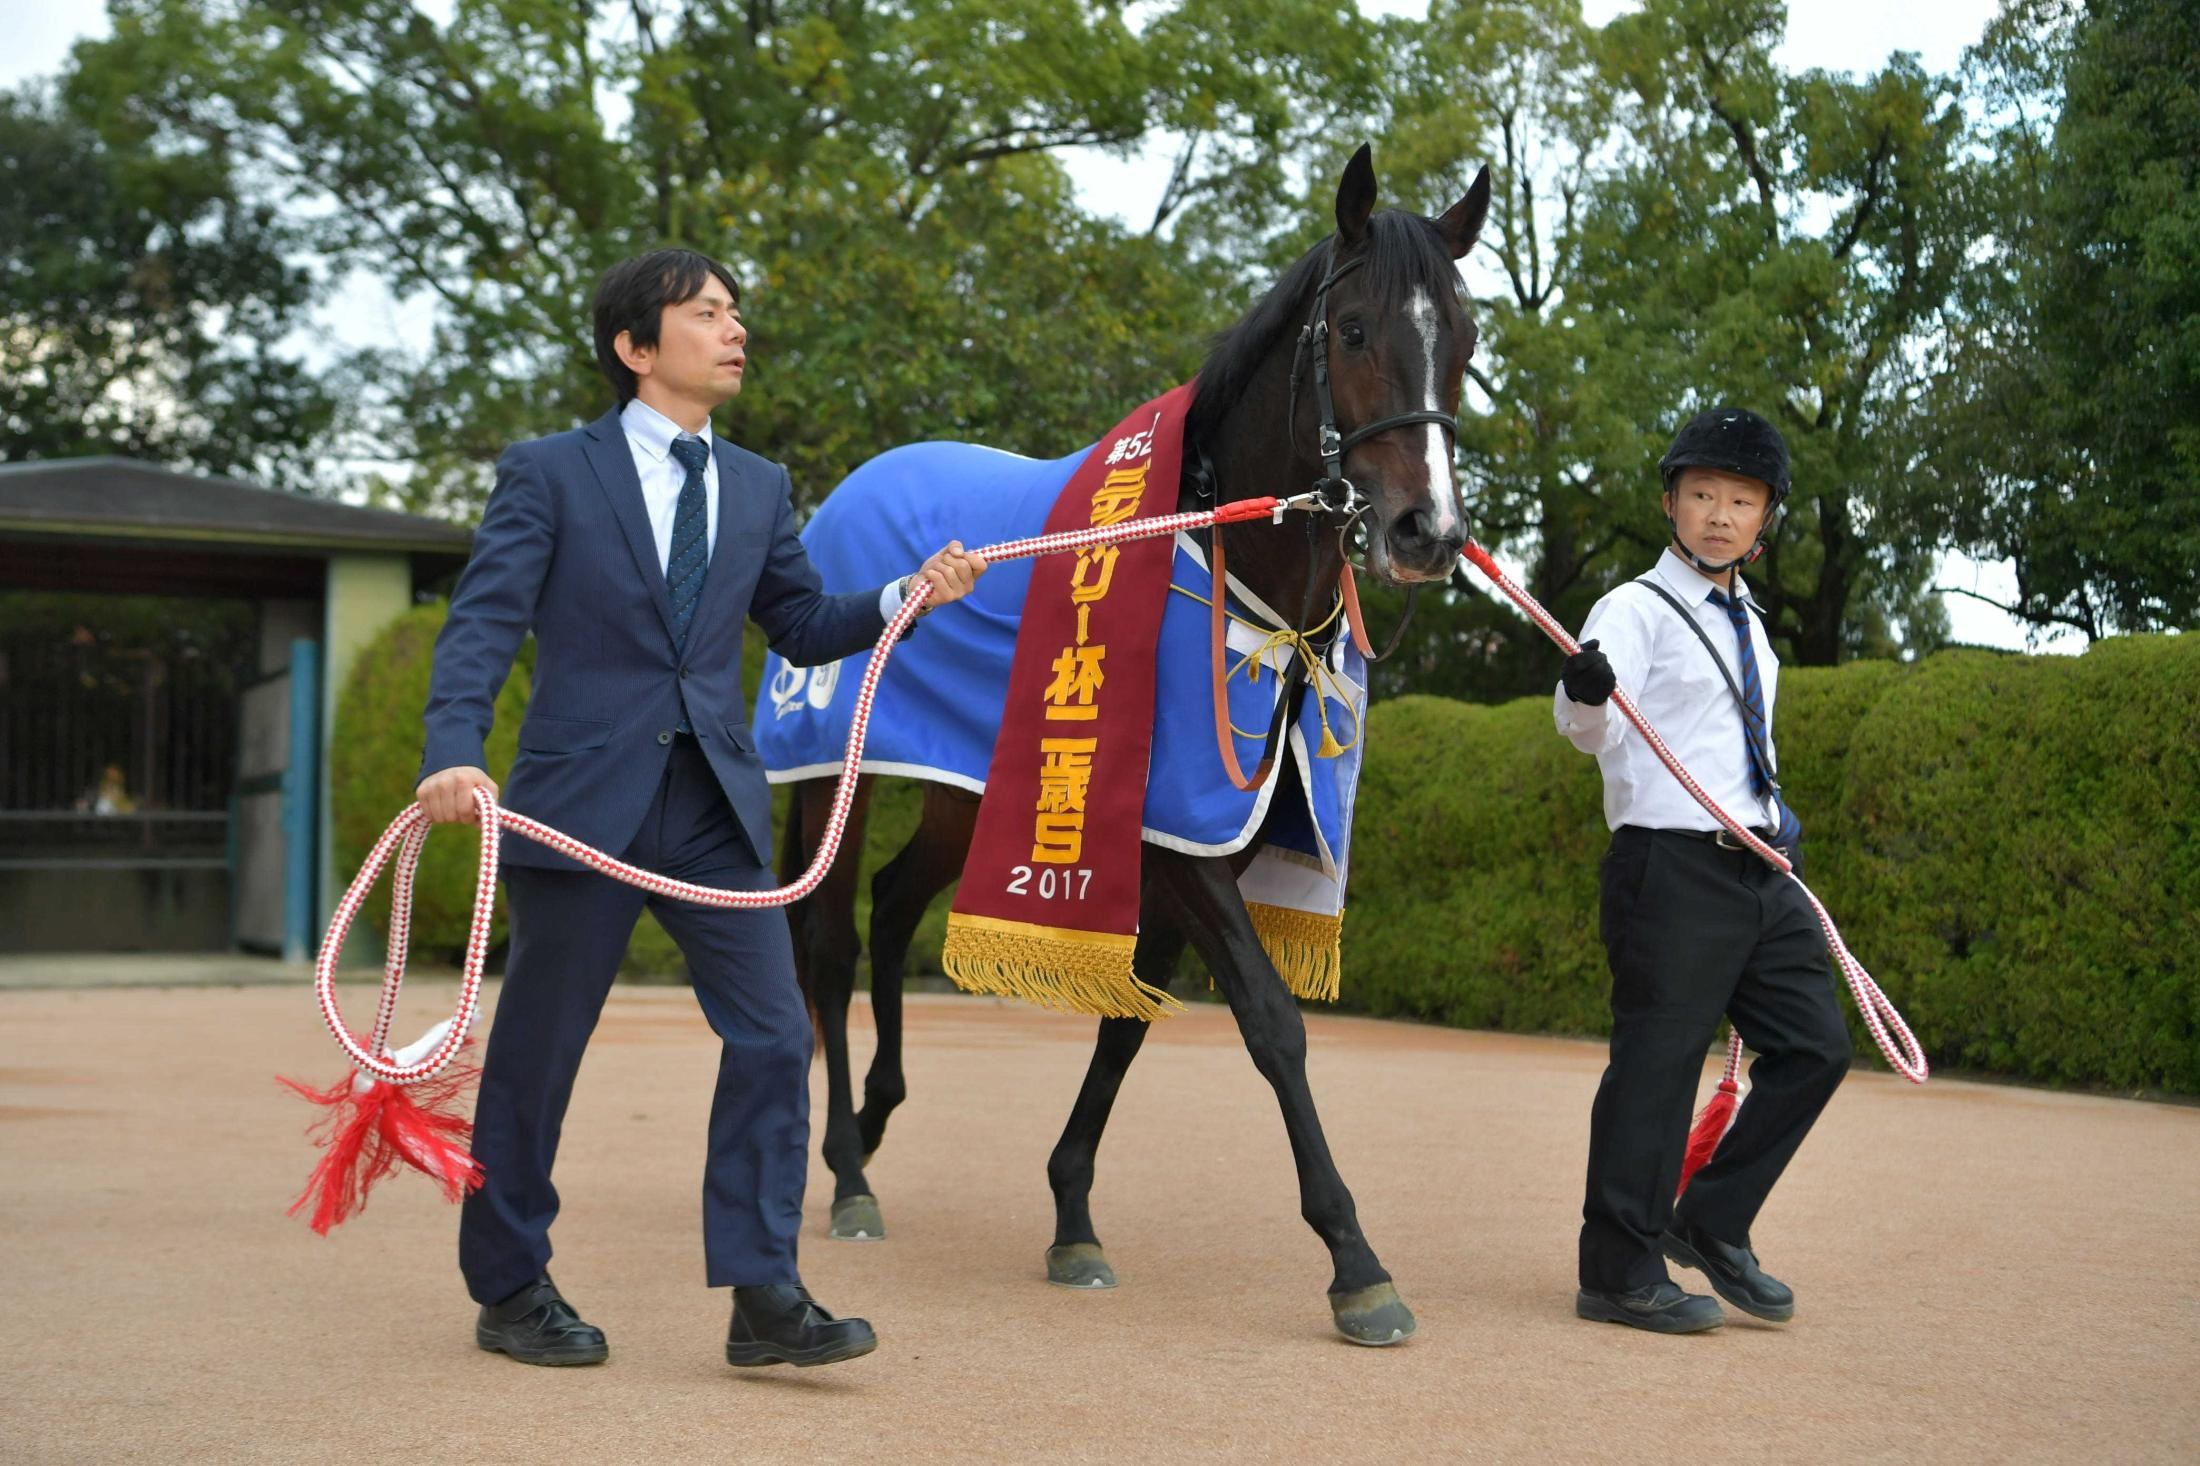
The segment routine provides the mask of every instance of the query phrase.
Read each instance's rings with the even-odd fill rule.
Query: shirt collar
[[[1687,605],[1705,602],[1718,587],[1697,572],[1670,546],[1663,551],[1652,572]],[[1747,605],[1761,609],[1745,578],[1737,572],[1733,578],[1740,598]]]
[[[669,456],[670,447],[675,438],[685,434],[685,430],[670,419],[638,398],[633,398],[621,411],[621,425],[626,436],[656,462],[661,462]],[[709,441],[706,428],[705,443]]]

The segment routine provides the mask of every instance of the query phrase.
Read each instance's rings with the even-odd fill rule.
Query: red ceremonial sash
[[[1142,821],[1152,737],[1156,647],[1175,555],[1173,539],[1160,537],[1036,559],[1020,621],[1004,709],[972,844],[948,922],[942,965],[960,987],[1103,1016],[1155,1018],[1180,1005],[1133,975],[1132,956],[1138,929]],[[1046,521],[1046,533],[1058,533],[1176,512],[1184,418],[1197,384],[1187,383],[1140,407],[1094,447],[1067,482]]]

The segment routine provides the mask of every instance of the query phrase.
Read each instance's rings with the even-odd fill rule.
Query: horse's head
[[[1343,172],[1336,199],[1337,232],[1315,255],[1324,259],[1303,352],[1325,355],[1331,420],[1323,424],[1323,361],[1310,359],[1301,375],[1296,413],[1302,425],[1310,408],[1320,434],[1333,425],[1338,437],[1322,451],[1342,448],[1340,473],[1365,497],[1369,567],[1379,578],[1398,585],[1446,578],[1469,535],[1453,461],[1452,422],[1460,406],[1464,371],[1479,334],[1460,296],[1455,262],[1471,249],[1485,220],[1490,196],[1489,170],[1483,168],[1462,197],[1436,220],[1397,210],[1374,211],[1377,187],[1368,147],[1362,145]]]

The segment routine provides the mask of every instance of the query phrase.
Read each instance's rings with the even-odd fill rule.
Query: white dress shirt
[[[670,452],[674,439],[686,431],[664,415],[637,398],[629,401],[621,414],[621,423],[634,461],[661,571],[668,567],[679,494],[685,482],[686,469]],[[706,458],[703,474],[706,499],[706,561],[715,548],[721,504],[717,457],[713,450]],[[707,425],[702,440],[710,445]]]
[[[672,442],[687,431],[638,398],[630,400],[621,413],[621,422],[637,472],[661,572],[669,565],[677,502],[686,477],[686,469],[671,453]],[[717,456],[713,445],[703,469],[706,504],[706,564],[714,553],[720,514],[720,488]],[[883,586],[879,601],[882,616],[890,619],[903,603],[898,577]],[[702,440],[711,447],[707,424]]]
[[[1770,795],[1755,796],[1742,714],[1719,668],[1672,607],[1646,586],[1629,581],[1597,601],[1580,632],[1579,641],[1598,640],[1618,679],[1618,684],[1708,795],[1740,822],[1759,827],[1778,824]],[[1571,701],[1561,684],[1553,699],[1556,729],[1582,751],[1596,756],[1604,781],[1604,807],[1608,826],[1711,830],[1719,823],[1691,798],[1612,702],[1588,707]],[[1738,688],[1741,683],[1736,632],[1728,611],[1709,600],[1716,586],[1668,548],[1650,572],[1695,618]],[[1768,753],[1778,767],[1771,738],[1779,668],[1758,614],[1750,615],[1752,643],[1763,692]],[[1757,604],[1737,574],[1734,585],[1753,608]]]

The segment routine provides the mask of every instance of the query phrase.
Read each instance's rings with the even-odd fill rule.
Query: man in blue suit
[[[710,414],[739,393],[747,357],[737,284],[727,267],[692,251],[667,248],[616,265],[600,281],[592,311],[596,352],[620,406],[589,426],[509,448],[435,650],[418,799],[434,821],[474,821],[473,788],[497,789],[481,767],[496,694],[529,630],[539,644],[532,695],[510,776],[510,807],[632,864],[707,887],[770,890],[770,798],[742,699],[743,621],[753,619],[788,662],[822,666],[873,644],[915,577],[855,594],[827,595],[798,541],[786,469],[710,434]],[[478,1345],[536,1365],[601,1363],[607,1343],[562,1297],[546,1272],[558,1195],[549,1177],[577,1066],[645,903],[686,955],[699,1002],[722,1043],[702,1200],[708,1285],[734,1288],[726,1358],[735,1365],[828,1363],[869,1353],[877,1341],[867,1322],[829,1315],[802,1288],[795,1261],[807,1164],[810,1021],[796,981],[784,911],[712,909],[650,896],[523,839],[501,847],[512,943],[477,1100],[473,1146],[487,1179],[462,1207],[459,1263],[479,1312]],[[934,607],[962,597],[986,564],[954,543],[923,565]]]

